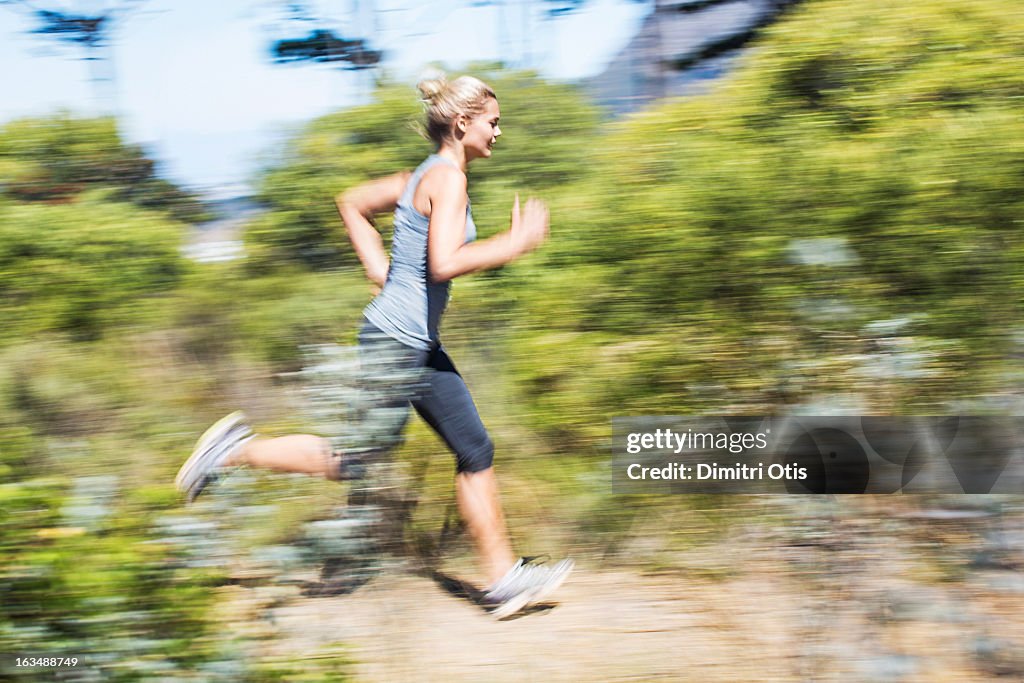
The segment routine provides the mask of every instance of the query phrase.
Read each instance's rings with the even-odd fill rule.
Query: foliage
[[[258,363],[266,363],[275,371],[289,371],[299,369],[303,345],[344,342],[353,339],[363,308],[370,298],[369,286],[359,273],[311,273],[300,268],[280,268],[260,278],[249,278],[247,264],[226,264],[189,274],[169,305],[173,312],[175,329],[184,335],[185,345],[190,354],[204,361],[214,363],[236,352]]]
[[[0,593],[0,632],[5,651],[36,657],[78,657],[82,670],[103,671],[106,680],[140,680],[146,677],[146,660],[161,659],[163,670],[187,670],[212,657],[206,614],[213,596],[205,587],[210,578],[200,571],[185,569],[169,547],[148,528],[154,514],[168,505],[131,494],[119,499],[87,500],[75,495],[69,475],[58,473],[45,448],[46,441],[25,427],[6,422],[0,424],[4,445],[0,455]],[[15,668],[11,657],[0,664],[0,675],[28,680],[39,672]],[[93,481],[114,481],[109,477],[96,477]]]
[[[12,121],[0,128],[0,195],[26,202],[65,203],[73,200],[75,196],[90,189],[107,188],[114,190],[112,198],[142,207],[167,212],[179,221],[198,222],[209,217],[199,202],[192,196],[157,176],[155,164],[139,146],[123,144],[117,131],[115,119],[109,118],[81,119],[64,112],[43,118],[26,118]]]
[[[110,192],[97,190],[79,196],[73,203],[54,205],[15,203],[0,206],[0,303],[5,321],[1,338],[11,339],[41,332],[57,331],[88,339],[98,337],[106,325],[129,321],[145,314],[148,298],[173,288],[186,267],[178,252],[183,232],[181,226],[167,219],[165,215],[110,201]]]
[[[854,411],[945,411],[953,398],[999,390],[991,369],[1005,363],[1020,325],[1024,245],[1019,228],[1024,207],[1017,185],[1024,174],[1024,77],[1019,6],[994,0],[967,5],[932,2],[811,3],[773,27],[732,77],[705,96],[668,102],[611,127],[586,179],[561,195],[552,216],[573,216],[562,232],[553,218],[553,241],[534,266],[515,313],[518,320],[543,322],[515,327],[509,349],[531,413],[554,447],[573,451],[605,434],[607,415],[627,413],[770,412],[831,395],[852,397]]]

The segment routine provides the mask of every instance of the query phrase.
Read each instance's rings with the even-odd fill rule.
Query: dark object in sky
[[[306,38],[278,40],[274,43],[271,49],[275,63],[288,63],[302,61],[311,61],[323,63],[338,62],[346,62],[350,63],[349,69],[365,69],[375,67],[381,60],[382,52],[368,48],[364,39],[347,40],[336,36],[330,30],[318,29],[313,31]]]
[[[583,8],[588,0],[544,0],[543,4],[545,15],[550,18],[555,18],[567,15]],[[642,4],[648,0],[632,0],[633,3]],[[475,6],[482,6],[492,4],[489,2],[482,2]]]
[[[585,0],[546,0],[545,5],[546,6],[545,13],[550,17],[557,17],[570,14],[579,9],[585,4]]]
[[[659,98],[692,94],[704,91],[708,83],[728,72],[736,62],[737,57],[759,36],[765,27],[777,21],[788,11],[805,0],[653,0],[654,7],[628,45],[610,61],[604,72],[586,80],[586,87],[598,102],[618,114],[636,110]]]
[[[53,35],[59,39],[92,47],[98,46],[103,40],[105,36],[104,25],[108,19],[108,15],[91,16],[76,16],[50,10],[38,9],[33,12],[42,25],[34,30],[31,33]]]
[[[764,7],[764,13],[746,28],[739,28],[734,32],[709,41],[687,53],[663,59],[666,67],[681,72],[744,47],[759,35],[763,28],[779,20],[786,11],[797,4],[801,0],[768,0]],[[695,14],[712,7],[729,4],[732,0],[693,0],[670,9],[683,14]]]

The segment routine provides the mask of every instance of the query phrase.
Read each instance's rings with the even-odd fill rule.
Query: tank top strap
[[[400,203],[411,206],[413,197],[419,183],[427,172],[433,167],[439,163],[444,163],[456,167],[455,163],[435,153],[431,155],[415,169],[406,186],[403,192]]]

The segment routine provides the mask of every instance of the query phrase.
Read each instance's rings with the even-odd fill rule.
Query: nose
[[[494,137],[496,138],[500,136],[501,136],[502,132],[500,128],[500,126],[496,126],[494,132]]]

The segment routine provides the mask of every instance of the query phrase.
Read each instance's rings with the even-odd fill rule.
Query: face
[[[491,156],[492,147],[501,133],[498,123],[500,118],[500,110],[497,101],[493,98],[489,98],[482,112],[472,117],[459,117],[457,125],[462,134],[462,143],[468,159],[486,158]]]

